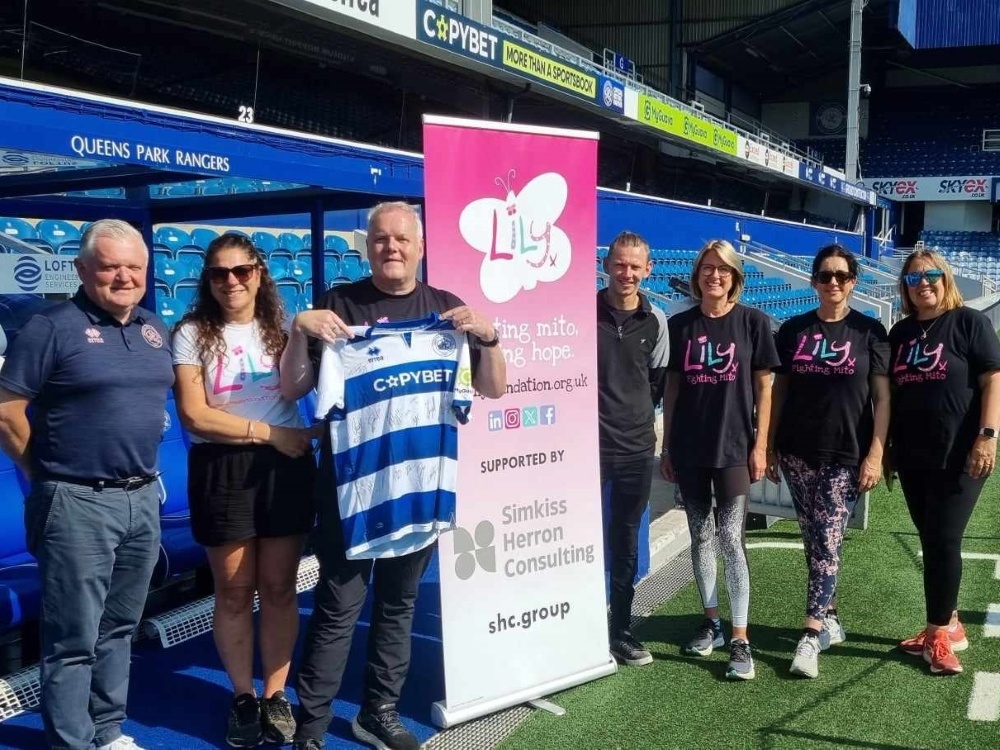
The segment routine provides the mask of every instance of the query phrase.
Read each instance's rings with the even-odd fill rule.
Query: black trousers
[[[437,545],[398,557],[375,560],[346,560],[339,521],[332,512],[325,515],[317,531],[316,552],[320,565],[320,572],[314,595],[314,608],[309,622],[296,687],[299,700],[296,740],[322,739],[332,718],[331,703],[338,693],[348,658],[355,626],[367,595],[369,581],[375,586],[361,708],[373,712],[382,705],[397,703],[409,668],[411,653],[411,635],[415,603],[421,579]]]
[[[912,467],[899,467],[899,479],[910,516],[918,532],[923,552],[923,572],[927,622],[934,625],[947,625],[957,604],[962,571],[961,544],[964,533],[985,482],[985,478],[975,479],[961,471]]]
[[[620,458],[601,457],[601,479],[602,491],[609,499],[605,505],[607,536],[605,541],[609,556],[611,629],[612,638],[629,629],[635,589],[634,582],[638,566],[638,535],[641,519],[649,500],[653,470],[652,452]]]

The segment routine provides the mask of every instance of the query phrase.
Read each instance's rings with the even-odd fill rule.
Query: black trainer
[[[260,705],[256,697],[248,693],[244,693],[234,698],[232,702],[228,717],[226,739],[227,744],[233,747],[255,747],[260,744],[262,738]]]
[[[265,698],[260,701],[261,723],[263,739],[267,742],[284,745],[293,741],[296,729],[296,723],[293,717],[291,705],[283,691],[278,691],[269,698]]]
[[[652,654],[645,648],[643,644],[633,637],[629,631],[623,631],[611,639],[610,649],[612,654],[619,662],[631,666],[641,666],[650,664],[653,660]]]
[[[305,740],[299,740],[294,742],[293,746],[293,750],[323,750],[324,746],[320,740],[312,739],[307,739]]]
[[[393,703],[380,706],[373,712],[369,712],[363,709],[355,718],[352,723],[352,732],[356,738],[370,745],[378,750],[419,750],[420,744],[416,737],[406,729],[400,720],[399,714]]]

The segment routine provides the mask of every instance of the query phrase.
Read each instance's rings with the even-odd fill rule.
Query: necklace
[[[919,320],[917,320],[918,325],[921,329],[922,332],[920,336],[921,340],[926,340],[927,336],[930,331],[942,316],[940,315],[932,321],[930,325],[925,328],[921,324]]]

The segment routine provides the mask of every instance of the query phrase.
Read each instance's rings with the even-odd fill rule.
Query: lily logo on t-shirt
[[[803,334],[793,358],[792,370],[797,373],[809,373],[833,375],[838,374],[854,374],[856,363],[856,358],[850,358],[851,344],[849,340],[839,344],[833,339],[827,340],[823,333],[816,333],[811,335]]]
[[[690,383],[717,383],[721,381],[735,381],[740,363],[736,360],[736,345],[734,341],[726,345],[711,342],[706,335],[701,335],[694,341],[688,340],[684,361],[684,371]]]
[[[227,384],[225,360],[223,356],[219,355],[216,362],[213,384],[213,391],[215,395],[230,392],[237,392],[244,389],[244,384],[249,379],[251,384],[277,376],[272,358],[267,355],[262,356],[260,363],[256,366],[251,353],[239,346],[233,349],[233,355],[240,357],[240,370]],[[259,386],[264,390],[280,390],[280,384]]]
[[[932,348],[929,344],[922,343],[922,339],[914,338],[910,342],[900,349],[892,369],[892,377],[897,384],[918,383],[928,380],[944,380],[947,375],[948,360],[943,357],[944,343],[939,343]]]

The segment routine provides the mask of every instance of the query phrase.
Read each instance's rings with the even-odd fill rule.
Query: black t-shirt
[[[680,387],[672,419],[668,447],[675,466],[722,468],[747,464],[754,434],[754,405],[753,372],[776,368],[779,362],[768,318],[763,312],[738,304],[725,316],[718,318],[705,317],[698,305],[668,319],[670,354],[668,370],[679,374]]]
[[[987,317],[978,311],[960,306],[930,321],[918,321],[912,315],[895,323],[889,335],[891,347],[892,413],[890,432],[893,454],[897,465],[930,468],[947,468],[961,471],[980,427],[981,392],[978,382],[979,375],[1000,369],[1000,342]]]
[[[887,375],[889,363],[889,348],[887,334],[881,323],[851,309],[843,320],[825,323],[813,311],[791,318],[782,325],[777,335],[777,347],[781,365],[775,372],[787,376],[786,397],[777,431],[775,446],[780,453],[792,454],[812,462],[830,462],[856,467],[870,449],[874,423],[870,375]]]

